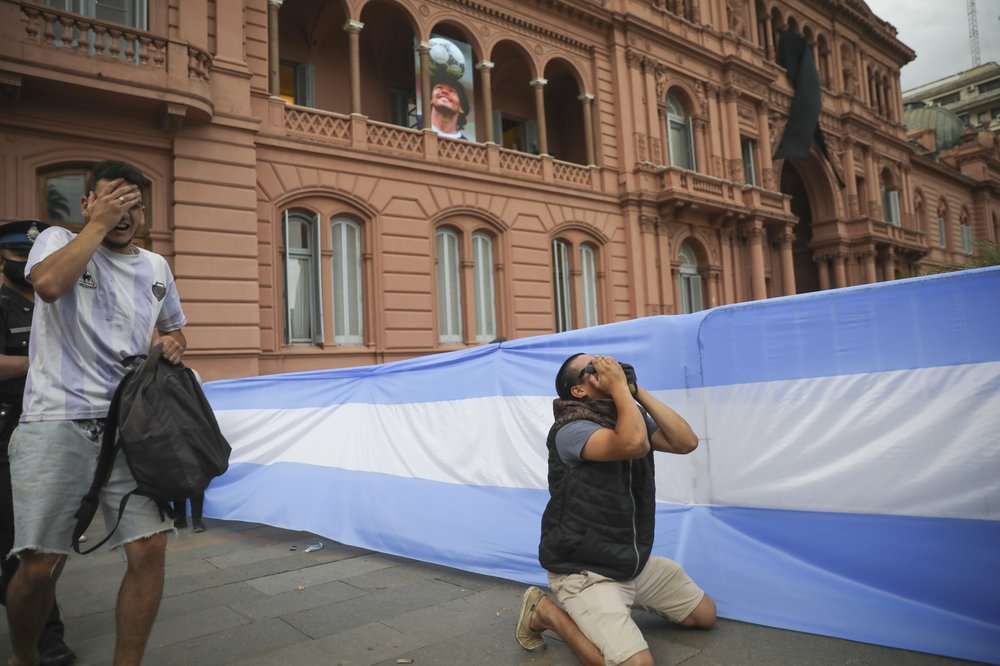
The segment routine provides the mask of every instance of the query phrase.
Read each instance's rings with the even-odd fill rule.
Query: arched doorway
[[[821,290],[819,271],[816,256],[838,251],[841,241],[837,220],[838,215],[830,177],[814,154],[803,160],[786,159],[781,166],[780,191],[791,196],[791,212],[798,220],[794,227],[793,260],[796,293],[806,293]]]
[[[786,160],[781,169],[780,191],[791,196],[791,212],[798,220],[794,227],[793,260],[796,293],[806,293],[820,290],[819,275],[811,244],[813,239],[812,214],[808,193],[798,170],[792,165],[790,160]]]

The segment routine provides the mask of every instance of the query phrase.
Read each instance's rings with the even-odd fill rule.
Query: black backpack
[[[194,373],[181,364],[171,364],[161,358],[162,346],[156,345],[144,360],[125,375],[115,391],[108,414],[94,479],[77,512],[72,547],[80,554],[79,539],[90,525],[99,504],[99,492],[108,481],[118,449],[123,451],[137,487],[122,498],[115,526],[103,540],[83,553],[90,553],[107,541],[117,528],[128,499],[133,495],[145,496],[155,501],[160,511],[161,520],[175,516],[169,502],[186,500],[203,493],[213,478],[226,472],[231,448],[220,430],[214,414]],[[143,357],[129,357],[121,362],[127,367]]]

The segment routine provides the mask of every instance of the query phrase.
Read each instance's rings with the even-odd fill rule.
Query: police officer
[[[13,577],[18,565],[18,558],[6,556],[13,547],[14,525],[8,444],[21,412],[26,373],[28,368],[28,343],[34,306],[34,291],[24,275],[25,262],[33,241],[47,225],[35,220],[23,220],[0,224],[0,268],[3,274],[3,283],[0,287],[0,574],[0,592],[5,592],[7,583]],[[64,626],[61,620],[57,604],[53,603],[52,610],[38,643],[41,666],[64,666],[73,662],[77,656],[64,642]],[[0,598],[5,604],[5,593]]]

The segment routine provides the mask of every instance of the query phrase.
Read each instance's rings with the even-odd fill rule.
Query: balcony
[[[485,144],[439,137],[435,134],[371,120],[362,116],[348,116],[312,108],[290,105],[272,98],[271,117],[275,129],[290,138],[406,159],[425,161],[453,167],[467,173],[475,173],[585,191],[612,194],[616,192],[613,176],[605,178],[602,168],[560,161],[548,156],[541,156],[505,149],[493,143]]]
[[[77,95],[86,96],[98,88],[103,94],[122,95],[162,108],[166,102],[172,114],[205,120],[212,116],[213,108],[210,93],[212,57],[204,50],[142,30],[61,11],[22,0],[0,3],[0,37],[4,46],[3,71],[17,76],[34,78],[58,84],[60,97],[67,101]]]

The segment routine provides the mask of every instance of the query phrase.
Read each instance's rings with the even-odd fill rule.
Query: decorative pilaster
[[[757,103],[756,107],[757,115],[759,153],[763,185],[765,189],[775,191],[779,188],[773,166],[772,155],[773,151],[770,136],[768,121],[768,110],[767,103],[762,101]]]
[[[280,93],[280,61],[279,38],[279,10],[284,0],[268,0],[268,56],[269,78],[269,94],[273,97],[278,97]]]

